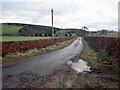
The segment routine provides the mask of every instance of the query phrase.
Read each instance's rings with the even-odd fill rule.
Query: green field
[[[29,40],[33,40],[44,39],[48,39],[52,37],[31,37],[19,36],[0,36],[0,41],[4,42],[7,41],[18,41]]]
[[[14,26],[4,25],[0,25],[0,34],[17,34],[22,27]]]
[[[92,36],[105,37],[118,37],[118,32],[110,32],[105,35],[100,35],[97,33],[92,33],[91,31],[88,35],[88,36]]]
[[[113,32],[115,33],[109,33],[108,32],[107,37],[118,37],[118,32]]]

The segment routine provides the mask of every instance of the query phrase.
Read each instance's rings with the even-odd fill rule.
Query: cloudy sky
[[[4,0],[0,1],[0,6],[3,8],[0,8],[0,13],[2,13],[0,16],[0,23],[5,22],[10,22],[25,23],[34,24],[51,26],[51,14],[50,10],[53,9],[54,9],[54,25],[55,27],[64,28],[80,28],[83,26],[87,26],[89,29],[90,30],[94,31],[95,30],[103,29],[118,30],[118,1],[120,0]]]

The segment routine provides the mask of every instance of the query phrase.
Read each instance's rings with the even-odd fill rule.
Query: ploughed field
[[[75,38],[73,37],[61,37],[59,38],[50,38],[35,40],[29,40],[21,41],[17,40],[19,41],[14,41],[0,42],[0,45],[2,45],[2,49],[1,47],[0,50],[2,50],[2,55],[3,57],[8,54],[14,53],[23,52],[27,51],[31,49],[36,49],[34,48],[39,49],[44,48],[48,46],[50,46],[56,43],[61,42]]]
[[[114,58],[118,58],[120,54],[120,50],[119,45],[120,47],[120,42],[119,38],[115,37],[85,37],[85,39],[89,44],[95,51],[102,52],[104,54],[108,56],[113,56]]]

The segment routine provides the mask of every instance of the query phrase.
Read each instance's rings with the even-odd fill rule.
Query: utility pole
[[[53,9],[51,9],[51,13],[52,21],[52,38],[54,38],[54,32],[53,21]]]

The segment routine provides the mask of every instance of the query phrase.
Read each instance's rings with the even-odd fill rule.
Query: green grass
[[[22,27],[14,26],[4,25],[0,25],[0,34],[17,34]]]
[[[108,32],[107,37],[118,37],[118,32],[113,32],[115,33],[109,33]]]
[[[0,25],[0,34],[2,34],[2,25]]]
[[[8,41],[18,41],[29,40],[33,40],[44,39],[48,39],[52,37],[31,37],[19,36],[0,36],[0,40],[3,42]]]
[[[98,58],[96,52],[92,49],[90,47],[87,42],[83,39],[84,47],[84,49],[80,57],[84,60],[88,62],[88,65],[90,65],[92,69],[98,69],[101,65],[100,59]]]
[[[88,34],[88,36],[92,36],[105,37],[118,37],[118,32],[110,32],[105,35],[100,35],[97,33],[92,33],[92,32]]]

